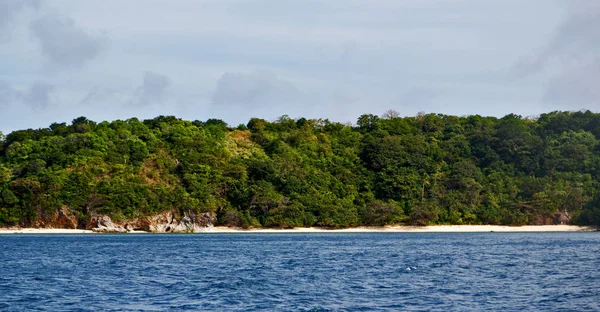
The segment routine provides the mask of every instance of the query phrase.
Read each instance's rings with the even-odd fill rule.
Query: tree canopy
[[[70,123],[53,123],[48,128],[20,130],[0,136],[0,225],[42,226],[67,208],[83,224],[94,214],[104,214],[116,219],[125,219],[156,214],[168,210],[183,213],[189,211],[214,213],[220,225],[251,227],[293,227],[310,226],[347,227],[363,225],[410,224],[492,224],[515,225],[567,222],[582,224],[600,224],[600,144],[600,114],[589,112],[553,112],[531,119],[512,114],[502,118],[475,116],[460,117],[437,114],[422,114],[412,117],[400,117],[397,112],[388,111],[381,117],[370,114],[360,115],[355,126],[319,119],[281,117],[275,121],[253,118],[245,125],[231,127],[221,120],[188,121],[172,116],[162,116],[142,121],[135,118],[98,123],[81,116]]]

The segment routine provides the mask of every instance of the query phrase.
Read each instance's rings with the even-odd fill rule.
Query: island
[[[587,230],[600,224],[600,115],[589,111],[567,112],[558,111],[527,118],[513,114],[502,117],[460,116],[421,113],[416,116],[403,117],[391,109],[381,116],[366,114],[359,117],[355,124],[316,119],[282,117],[272,121],[252,117],[247,124],[231,126],[217,119],[187,121],[173,116],[163,116],[141,121],[136,118],[98,122],[80,117],[69,123],[53,123],[47,128],[19,130],[0,136],[0,225],[7,233],[26,228],[103,232],[226,232],[232,229],[270,231],[277,229],[300,231],[413,231],[459,229],[465,231],[524,230],[534,229]]]

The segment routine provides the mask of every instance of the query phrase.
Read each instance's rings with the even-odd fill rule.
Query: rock
[[[70,209],[66,206],[62,206],[61,208],[53,211],[45,211],[39,208],[37,212],[37,217],[31,224],[27,224],[27,226],[31,226],[37,228],[54,228],[73,229],[77,229],[79,223],[77,218]]]
[[[553,221],[555,225],[558,225],[569,224],[571,220],[570,216],[566,211],[563,213],[558,213],[554,215]]]
[[[45,211],[38,207],[38,217],[29,225],[38,228],[88,229],[96,232],[109,233],[122,233],[134,231],[142,231],[158,233],[184,233],[205,232],[210,230],[216,221],[216,217],[211,212],[198,213],[192,210],[181,213],[177,211],[169,210],[155,215],[130,219],[123,222],[115,222],[109,216],[93,214],[88,220],[79,220],[75,213],[67,206],[62,206],[61,208],[53,211]]]
[[[137,222],[136,227],[141,230],[158,233],[180,233],[203,232],[212,226],[216,219],[211,213],[205,213],[197,214],[192,211],[185,212],[182,218],[178,219],[171,210],[157,215],[141,218]]]
[[[54,223],[55,223],[56,227],[60,228],[71,229],[77,229],[78,227],[78,221],[76,217],[70,210],[67,206],[62,206],[58,211],[57,216]]]
[[[97,219],[97,226],[92,229],[94,232],[115,233],[122,233],[129,232],[123,226],[115,224],[112,221],[108,216],[105,215]]]
[[[151,232],[150,228],[151,224],[150,220],[147,218],[141,218],[136,221],[134,229],[149,232]]]
[[[131,219],[122,224],[112,221],[107,215],[99,216],[95,216],[90,219],[89,228],[95,232],[116,233],[121,233],[135,231],[135,230],[157,233],[186,233],[205,232],[211,229],[217,218],[211,213],[196,213],[193,211],[189,211],[179,218],[173,211],[167,211],[162,213],[151,216]]]

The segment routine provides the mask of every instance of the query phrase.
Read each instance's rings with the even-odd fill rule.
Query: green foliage
[[[247,124],[231,128],[222,120],[186,121],[169,115],[142,121],[135,118],[97,123],[84,117],[75,118],[71,124],[53,123],[48,128],[20,130],[0,136],[0,225],[28,225],[39,224],[66,207],[83,221],[96,213],[123,219],[155,214],[168,210],[181,214],[191,211],[216,214],[218,224],[245,227],[295,227],[310,226],[343,227],[362,225],[416,224],[551,224],[560,216],[582,224],[600,224],[600,157],[597,152],[600,135],[600,115],[589,112],[552,112],[531,120],[513,114],[501,118],[474,116],[460,117],[435,114],[419,114],[414,117],[399,117],[398,112],[388,111],[382,118],[371,114],[361,115],[354,127],[321,119],[291,118],[285,115],[272,122],[253,117]]]

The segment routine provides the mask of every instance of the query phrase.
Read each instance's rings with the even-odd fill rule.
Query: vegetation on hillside
[[[502,118],[474,116],[461,117],[433,114],[420,114],[414,117],[400,117],[390,110],[384,116],[362,115],[354,126],[324,120],[292,119],[284,115],[274,122],[253,118],[247,124],[232,128],[220,120],[188,121],[169,116],[140,121],[136,118],[97,123],[80,116],[70,124],[54,123],[47,128],[15,131],[0,137],[0,225],[28,226],[66,209],[76,215],[83,225],[92,215],[103,214],[122,220],[155,214],[168,210],[183,214],[193,211],[215,213],[218,224],[248,227],[290,227],[313,226],[339,227],[394,224],[552,224],[557,217],[581,224],[600,224],[600,156],[598,152],[600,135],[600,114],[589,112],[554,112],[530,119],[510,114]]]

